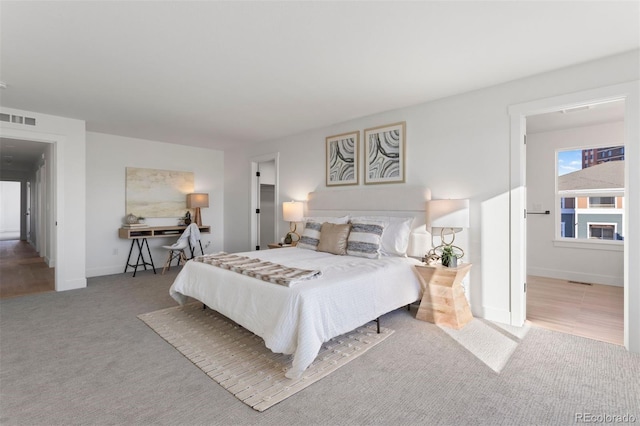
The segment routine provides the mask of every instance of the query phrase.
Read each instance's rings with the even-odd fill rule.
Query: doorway
[[[277,241],[277,225],[278,211],[277,206],[279,197],[278,180],[279,154],[276,153],[254,158],[251,162],[251,240],[250,244],[253,249],[258,250],[267,249],[269,244]]]
[[[640,212],[640,202],[633,194],[640,193],[640,174],[636,169],[640,164],[640,155],[638,118],[638,82],[632,82],[530,102],[509,107],[509,113],[511,117],[510,188],[509,200],[510,208],[510,307],[511,325],[522,326],[526,319],[526,284],[527,262],[526,233],[527,209],[526,182],[526,117],[537,114],[580,107],[587,105],[625,99],[624,145],[628,162],[624,172],[624,179],[627,193],[632,194],[623,206],[625,215],[624,224],[627,235],[623,243],[624,339],[624,345],[630,352],[640,352],[640,306],[636,302],[640,293],[640,269],[637,263],[629,260],[640,257],[640,246],[637,241],[640,230],[635,222],[628,219]]]
[[[55,204],[54,192],[52,182],[53,170],[47,167],[47,160],[52,158],[54,144],[41,142],[6,138],[0,139],[0,149],[2,160],[0,208],[2,212],[2,230],[1,235],[14,237],[0,239],[0,250],[1,254],[0,273],[3,278],[0,290],[0,297],[12,297],[55,290],[55,270],[53,266],[54,248],[50,242],[53,237],[53,218],[46,208]]]
[[[624,205],[625,193],[624,170],[624,100],[591,104],[526,116],[527,221],[527,321],[536,326],[616,344],[623,345],[624,314],[623,288],[624,282]]]
[[[275,184],[266,184],[260,183],[260,219],[260,250],[268,249],[268,244],[276,241],[275,236],[276,205],[275,198]]]

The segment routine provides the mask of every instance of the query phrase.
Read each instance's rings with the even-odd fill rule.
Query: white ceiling
[[[31,141],[16,140],[9,138],[0,137],[0,168],[4,171],[12,171],[29,172],[34,171],[39,164],[46,150],[47,143]]]
[[[624,121],[625,113],[625,102],[621,100],[582,106],[536,115],[528,116],[526,120],[527,134],[567,129],[585,126]]]
[[[220,149],[242,144],[255,143],[456,94],[639,48],[639,1],[513,1],[466,1],[252,2],[118,1],[88,2],[47,2],[1,1],[0,6],[1,65],[0,79],[8,85],[0,93],[3,106],[85,120],[90,131]]]

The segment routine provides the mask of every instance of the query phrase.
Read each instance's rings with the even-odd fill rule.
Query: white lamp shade
[[[302,202],[290,201],[292,202],[283,202],[283,217],[284,221],[293,222],[299,222],[303,220],[303,207],[304,207]]]
[[[455,200],[446,199],[448,200],[432,200],[427,203],[426,221],[428,229],[435,228],[469,228],[469,199]]]

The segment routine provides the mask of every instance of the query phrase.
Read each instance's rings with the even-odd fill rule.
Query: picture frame
[[[364,184],[404,183],[406,173],[405,160],[406,138],[406,121],[365,129],[364,134]]]
[[[125,214],[131,214],[148,218],[177,218],[183,216],[186,209],[186,195],[194,192],[195,177],[193,172],[126,167],[125,169],[126,179]]]
[[[352,185],[359,185],[359,147],[360,131],[355,131],[326,137],[326,186]]]

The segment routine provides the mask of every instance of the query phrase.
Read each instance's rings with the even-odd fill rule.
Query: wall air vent
[[[10,122],[16,124],[20,124],[32,126],[36,126],[36,118],[8,114],[4,113],[0,113],[0,121],[6,122]]]

